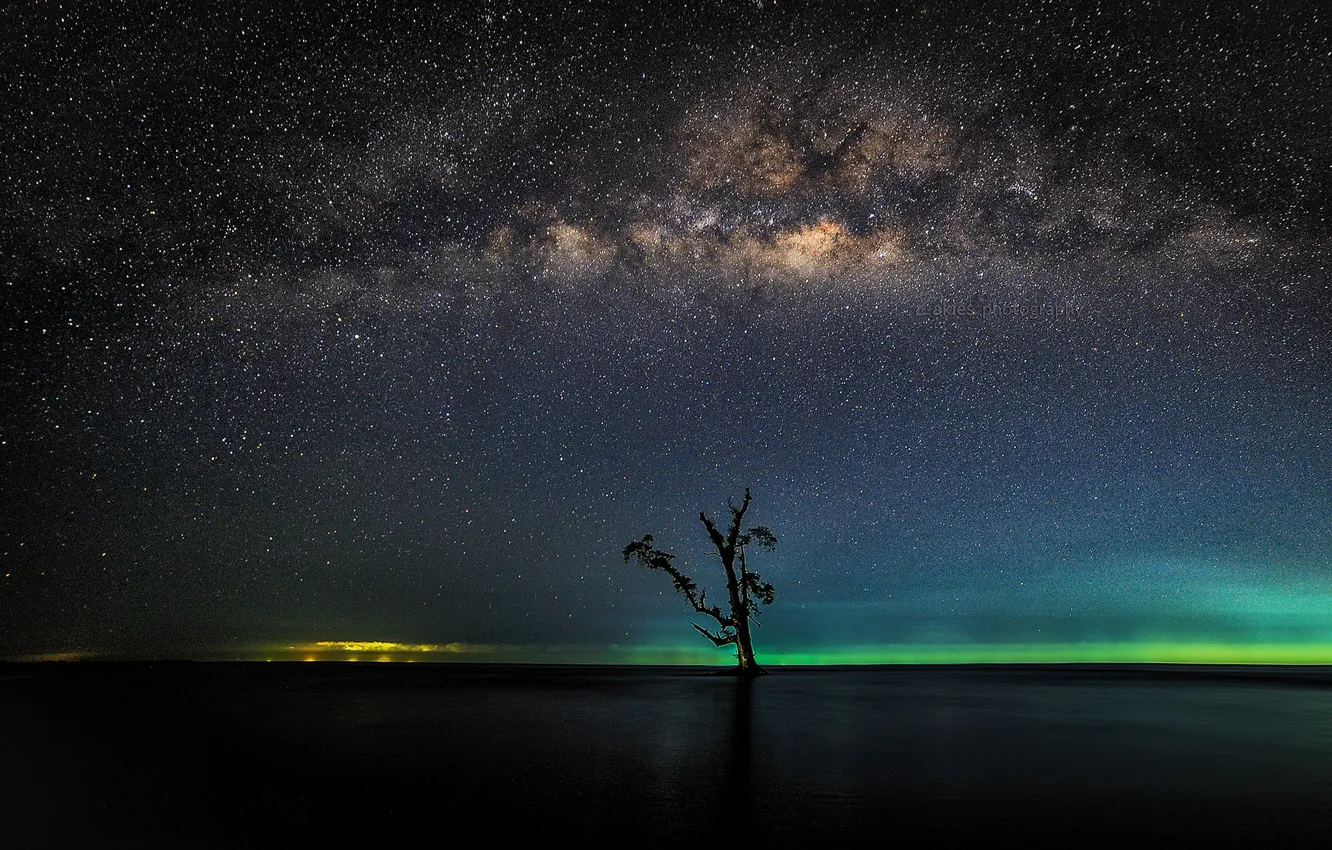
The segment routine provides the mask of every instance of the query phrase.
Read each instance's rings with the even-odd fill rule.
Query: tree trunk
[[[740,550],[742,572],[744,568],[743,550],[739,547],[743,518],[750,504],[750,491],[746,488],[742,503],[738,508],[728,500],[728,506],[732,515],[732,521],[726,535],[722,534],[704,512],[700,512],[699,516],[709,535],[725,570],[729,600],[730,618],[729,626],[734,629],[734,641],[737,651],[738,673],[743,676],[755,676],[763,673],[756,662],[751,642],[747,588],[735,571],[735,557]]]
[[[757,665],[754,655],[751,642],[747,617],[744,617],[737,629],[737,647],[738,669],[741,676],[750,676],[761,675],[764,671]]]
[[[734,569],[734,549],[723,549],[720,553],[726,575],[731,615],[736,634],[736,646],[738,666],[738,673],[743,676],[759,675],[763,672],[756,663],[751,641],[750,626],[747,607],[742,598],[743,590]]]

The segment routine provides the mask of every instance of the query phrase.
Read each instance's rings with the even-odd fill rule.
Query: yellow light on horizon
[[[430,643],[413,644],[388,641],[346,641],[325,640],[312,643],[300,644],[290,648],[318,652],[395,653],[457,653],[473,651],[479,648],[463,643],[434,644]]]

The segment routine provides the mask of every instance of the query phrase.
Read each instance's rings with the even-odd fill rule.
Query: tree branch
[[[720,554],[724,551],[726,542],[724,538],[712,521],[708,518],[704,512],[700,511],[699,518],[704,523],[710,538]]]
[[[641,565],[651,569],[663,571],[670,575],[675,589],[684,596],[695,611],[713,618],[722,628],[733,627],[733,618],[724,615],[720,606],[706,604],[706,590],[700,590],[692,579],[673,566],[672,562],[674,555],[655,548],[651,534],[631,543],[623,551],[623,558],[626,564],[633,558],[637,559]]]
[[[741,506],[737,508],[728,498],[727,504],[732,514],[732,523],[727,533],[726,544],[729,551],[734,552],[740,535],[742,521],[751,501],[750,489],[746,487]]]
[[[702,627],[692,622],[691,626],[706,637],[718,647],[736,643],[737,637],[734,631],[724,631],[719,634],[714,634]]]

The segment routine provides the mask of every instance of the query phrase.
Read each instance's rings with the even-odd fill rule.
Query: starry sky
[[[778,592],[756,635],[757,649],[801,658],[871,646],[1332,645],[1332,284],[1330,278],[1332,28],[1315,3],[689,3],[464,3],[426,11],[389,4],[10,4],[0,18],[0,657],[244,657],[321,641],[407,642],[468,658],[550,658],[644,650],[709,653],[665,577],[622,563],[620,549],[649,531],[701,585],[721,588],[698,515],[752,488],[752,515],[781,541],[753,561]]]

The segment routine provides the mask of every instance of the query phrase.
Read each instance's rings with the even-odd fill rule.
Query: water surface
[[[625,840],[666,844],[734,834],[792,846],[818,837],[844,844],[880,844],[909,835],[989,841],[999,835],[1065,844],[1115,845],[1144,840],[1204,844],[1320,846],[1332,840],[1332,675],[1319,668],[1055,667],[1046,666],[787,668],[747,684],[696,668],[491,667],[411,664],[88,665],[9,666],[0,680],[0,754],[7,766],[3,818],[32,847],[128,842],[199,846],[273,846],[320,841],[337,846],[403,839],[422,829],[446,842],[475,826],[490,838],[569,835],[594,843]]]

